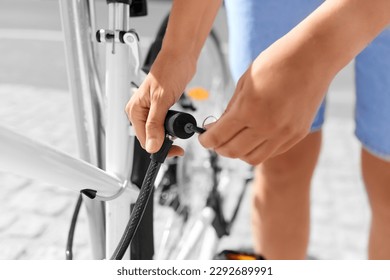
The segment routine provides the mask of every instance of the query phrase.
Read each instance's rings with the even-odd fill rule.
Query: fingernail
[[[157,143],[156,139],[152,138],[151,139],[147,139],[146,144],[146,149],[148,152],[152,152],[156,149],[153,148],[157,145]]]

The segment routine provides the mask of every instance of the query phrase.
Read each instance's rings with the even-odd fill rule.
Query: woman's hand
[[[129,101],[126,107],[126,112],[130,121],[134,128],[138,139],[142,147],[150,153],[154,153],[158,151],[162,145],[165,136],[164,127],[164,123],[165,117],[170,107],[179,99],[187,84],[195,73],[196,61],[188,56],[178,56],[173,53],[161,51],[153,65],[151,70],[142,84]],[[179,147],[173,146],[170,151],[169,156],[179,155],[183,154],[183,150]]]
[[[224,156],[241,159],[252,165],[256,165],[271,157],[275,156],[286,151],[308,134],[313,120],[331,80],[315,69],[309,64],[304,62],[304,57],[286,57],[276,43],[258,57],[244,74],[239,81],[234,95],[222,117],[208,128],[199,138],[202,145],[207,148],[212,149]]]

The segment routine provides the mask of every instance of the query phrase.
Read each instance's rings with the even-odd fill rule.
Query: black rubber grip
[[[151,154],[150,158],[151,160],[162,164],[165,160],[172,145],[173,141],[166,137],[164,140],[163,144],[159,151],[155,153]]]
[[[164,125],[165,127],[166,132],[170,135],[181,139],[187,139],[194,135],[195,132],[188,127],[191,125],[196,126],[197,124],[195,118],[190,114],[182,112],[175,111],[173,110],[169,110],[166,116]]]

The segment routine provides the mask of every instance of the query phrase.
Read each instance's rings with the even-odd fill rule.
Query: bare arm
[[[224,115],[199,138],[204,147],[215,149],[220,154],[231,157],[240,158],[254,165],[262,162],[287,150],[309,133],[311,123],[330,83],[338,71],[342,68],[351,60],[390,23],[390,0],[327,0],[319,8],[287,34],[259,55],[253,63],[240,79],[233,97]]]
[[[196,63],[202,47],[210,31],[211,27],[221,3],[221,0],[174,0],[168,25],[162,48],[149,74],[143,83],[127,104],[126,111],[131,122],[135,129],[138,138],[142,146],[150,153],[157,152],[161,146],[165,137],[163,125],[166,114],[169,108],[176,102],[195,73]],[[182,149],[178,147],[174,147],[171,151],[171,155],[183,153]]]
[[[164,39],[163,47],[163,51],[175,52],[178,55],[186,54],[192,56],[196,61],[202,48],[202,47],[210,31],[218,10],[221,4],[222,0],[174,0],[166,35]]]
[[[286,49],[280,53],[286,52],[295,53],[298,59],[303,57],[303,62],[314,63],[317,67],[330,70],[328,74],[332,77],[351,60],[390,23],[390,1],[386,0],[327,0],[318,9],[278,42],[275,45],[283,48],[284,44],[290,44],[290,50]]]

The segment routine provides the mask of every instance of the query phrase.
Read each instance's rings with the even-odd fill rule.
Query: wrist
[[[168,48],[162,48],[156,59],[155,63],[153,65],[152,69],[157,68],[168,72],[165,73],[173,73],[186,76],[190,76],[189,79],[195,74],[197,61],[195,57],[189,53],[181,52],[179,50],[171,48],[167,49]]]
[[[158,91],[162,95],[164,95],[166,99],[171,106],[178,100],[185,89],[186,86],[190,81],[194,75],[196,69],[194,60],[190,57],[185,55],[178,55],[173,51],[161,50],[153,64],[145,81],[147,81],[152,91]]]
[[[170,45],[166,46],[163,45],[159,54],[159,56],[160,56],[167,60],[173,61],[184,62],[188,64],[193,65],[195,66],[197,62],[197,57],[195,53],[186,49],[181,47],[177,47]]]

